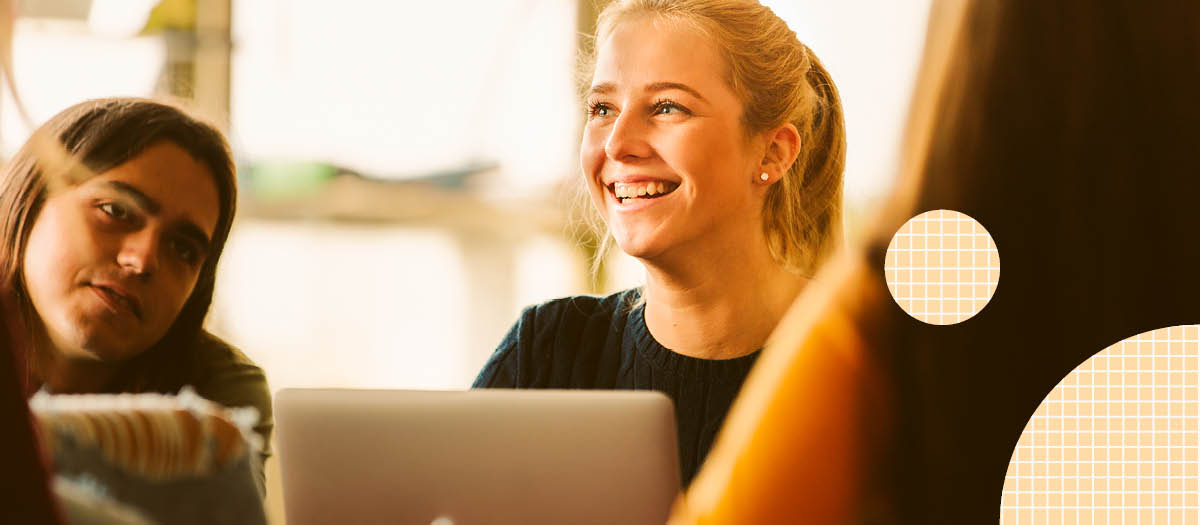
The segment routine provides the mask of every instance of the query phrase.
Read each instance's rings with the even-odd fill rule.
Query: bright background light
[[[901,2],[882,0],[763,0],[764,4],[772,8],[818,56],[831,74],[843,100],[848,140],[847,165],[845,175],[845,197],[851,220],[859,219],[884,197],[894,180],[899,151],[899,143],[923,43],[930,0],[908,0]]]
[[[239,347],[264,368],[273,387],[463,388],[470,382],[525,305],[588,290],[588,262],[562,222],[545,225],[545,217],[563,217],[562,189],[578,177],[577,152],[582,113],[575,91],[576,4],[568,0],[446,0],[439,2],[381,2],[369,0],[232,0],[228,131],[241,170],[243,205],[220,268],[209,328]],[[878,205],[893,181],[899,141],[923,36],[929,1],[851,0],[766,0],[824,62],[842,93],[849,144],[845,196],[849,231]],[[150,0],[38,0],[37,11],[74,13],[72,18],[28,17],[17,22],[14,39],[15,79],[37,123],[81,99],[117,95],[149,96],[160,86],[169,49],[162,36],[135,36],[146,23]],[[358,221],[284,218],[255,211],[254,165],[316,161],[354,170],[378,181],[397,181],[475,165],[495,165],[479,184],[432,195],[451,203],[421,214],[398,201],[363,213],[404,219]],[[6,92],[0,104],[0,154],[11,155],[29,135]],[[606,292],[639,284],[642,272],[636,261],[618,254],[613,258]],[[320,198],[293,212],[322,216]]]
[[[400,2],[297,0],[234,0],[231,25],[230,138],[241,166],[264,162],[318,161],[342,166],[381,180],[404,179],[478,163],[495,163],[479,205],[466,205],[463,213],[495,203],[514,203],[487,228],[466,228],[446,220],[372,223],[284,220],[242,212],[223,261],[209,326],[244,350],[267,370],[273,387],[306,386],[461,388],[468,384],[524,305],[587,291],[587,260],[560,228],[530,228],[509,220],[564,206],[554,187],[575,182],[581,109],[575,95],[576,15],[573,2],[558,0]],[[849,144],[845,190],[849,229],[885,195],[894,174],[898,143],[921,44],[928,0],[904,3],[866,0],[836,2],[768,0],[770,5],[822,59],[839,87],[844,103]],[[29,18],[18,21],[15,39],[15,78],[35,119],[42,120],[76,101],[99,96],[153,94],[167,53],[162,37],[137,37],[153,1],[95,0],[83,20]],[[10,155],[28,136],[6,93],[0,112],[1,152]],[[640,265],[619,253],[612,260],[608,292],[641,282]],[[244,195],[255,189],[243,182]]]
[[[345,0],[332,4],[324,0],[240,1],[233,5],[235,51],[232,90],[232,137],[247,157],[320,159],[390,179],[455,168],[474,160],[498,161],[507,183],[528,191],[570,175],[574,167],[575,134],[581,118],[573,95],[574,5],[564,1],[503,1],[380,2],[373,0]]]

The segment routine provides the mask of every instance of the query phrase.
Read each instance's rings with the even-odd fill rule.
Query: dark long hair
[[[866,256],[882,289],[884,256],[889,240],[906,218],[933,209],[956,209],[978,220],[995,239],[1002,263],[998,289],[988,305],[976,316],[958,325],[936,326],[915,322],[893,304],[884,304],[862,325],[896,378],[898,432],[890,439],[893,462],[880,470],[895,492],[900,522],[997,523],[1006,468],[1021,432],[1041,401],[1064,376],[1092,355],[1119,341],[1149,330],[1200,321],[1200,156],[1200,4],[1193,2],[1120,3],[1073,0],[1058,2],[981,2],[937,2],[908,136],[903,195],[869,241]]]
[[[77,179],[105,172],[131,159],[155,143],[169,141],[186,151],[210,170],[217,188],[220,208],[210,253],[201,270],[195,287],[175,321],[161,340],[122,365],[113,383],[112,390],[170,392],[189,382],[196,365],[194,344],[211,303],[215,279],[215,269],[228,236],[236,208],[235,168],[227,141],[215,128],[188,115],[181,109],[151,100],[131,98],[110,98],[84,102],[66,109],[48,120],[7,164],[0,182],[0,281],[14,291],[23,324],[28,327],[36,315],[23,288],[21,266],[29,234],[51,188],[61,184],[62,177],[73,177],[66,183],[79,183]],[[62,170],[62,163],[48,158],[40,139],[48,138],[57,141],[69,156],[84,169]],[[25,356],[27,375],[33,375],[31,356]]]

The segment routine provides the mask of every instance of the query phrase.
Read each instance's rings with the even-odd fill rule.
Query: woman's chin
[[[141,345],[134,341],[126,334],[103,330],[82,330],[77,333],[73,346],[76,350],[70,353],[78,358],[110,363],[119,363],[137,355],[142,351]]]
[[[665,249],[662,244],[655,239],[649,238],[640,238],[632,236],[616,237],[616,242],[619,248],[626,254],[632,257],[643,260],[652,259],[661,254]]]

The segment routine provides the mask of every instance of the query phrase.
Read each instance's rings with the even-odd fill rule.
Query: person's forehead
[[[184,149],[170,142],[158,142],[150,146],[124,163],[94,177],[85,182],[83,186],[102,187],[119,190],[114,181],[127,186],[143,194],[159,206],[159,215],[168,220],[185,220],[193,223],[211,237],[215,229],[220,213],[220,202],[213,174],[204,163],[196,159]]]
[[[635,84],[645,81],[653,82],[666,81],[684,83],[699,88],[711,89],[724,83],[726,65],[715,44],[705,34],[683,22],[645,17],[618,22],[598,50],[593,83]]]

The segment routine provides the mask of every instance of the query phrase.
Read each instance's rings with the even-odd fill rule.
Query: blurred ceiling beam
[[[86,21],[91,10],[92,0],[27,0],[18,2],[19,16],[31,18],[54,18]]]
[[[191,110],[228,134],[230,122],[230,93],[232,0],[162,0],[154,6],[141,35],[162,34],[167,44],[167,57],[160,89],[166,96],[186,100]]]
[[[200,39],[195,61],[195,100],[199,109],[207,115],[224,132],[228,133],[230,124],[230,89],[231,53],[232,49],[231,32],[232,13],[231,0],[202,0],[196,10],[196,29]]]

